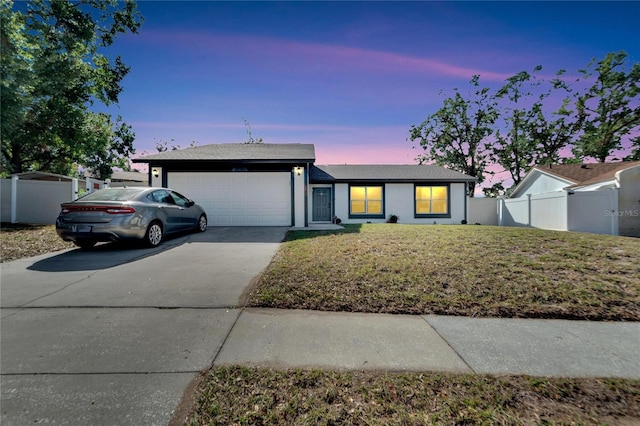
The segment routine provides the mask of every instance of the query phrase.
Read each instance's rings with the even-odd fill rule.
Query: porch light
[[[303,172],[303,168],[299,166],[295,166],[293,170],[297,176],[301,176]]]
[[[153,167],[152,172],[153,177],[158,178],[159,176],[159,170],[158,168],[154,168]]]

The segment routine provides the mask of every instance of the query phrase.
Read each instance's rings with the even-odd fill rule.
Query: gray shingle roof
[[[290,161],[311,162],[315,161],[315,150],[313,144],[260,144],[231,143],[227,144],[213,144],[189,148],[180,150],[168,151],[139,158],[133,162],[172,161],[196,160],[213,161]]]
[[[438,181],[463,182],[474,181],[475,178],[456,171],[433,165],[319,165],[311,167],[310,180],[317,183],[326,182],[351,181]]]

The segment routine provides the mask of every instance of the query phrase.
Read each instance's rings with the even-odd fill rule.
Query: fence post
[[[12,175],[11,192],[11,223],[17,223],[17,210],[18,190],[18,181],[19,177],[16,175]]]
[[[77,199],[78,197],[78,179],[74,178],[71,182],[71,199],[72,201]]]
[[[530,227],[532,226],[531,216],[532,214],[531,202],[531,198],[532,194],[526,194],[527,196],[527,226]]]
[[[618,213],[619,205],[619,188],[612,188],[610,193],[611,195],[611,199],[612,211],[615,213],[610,215],[611,221],[611,235],[619,235],[619,217]]]

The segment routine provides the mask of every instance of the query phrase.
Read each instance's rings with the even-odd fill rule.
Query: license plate
[[[73,232],[84,233],[89,233],[92,231],[92,227],[91,226],[75,225],[73,227]]]

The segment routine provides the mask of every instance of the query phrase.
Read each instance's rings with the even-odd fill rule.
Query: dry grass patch
[[[5,262],[18,259],[75,247],[72,243],[63,241],[57,234],[54,225],[43,225],[11,224],[3,223],[0,227],[0,262]]]
[[[207,372],[199,389],[195,408],[186,423],[193,425],[390,425],[524,425],[537,424],[556,425],[638,424],[640,420],[640,381],[604,379],[548,379],[516,376],[494,377],[490,376],[429,373],[403,373],[343,372],[312,370],[279,371],[270,369],[235,367],[220,367]]]
[[[250,302],[252,306],[340,311],[377,312],[411,314],[445,314],[471,316],[585,319],[598,320],[640,320],[640,239],[600,235],[502,227],[378,224],[347,227],[344,231],[318,233],[293,231],[261,278]]]

